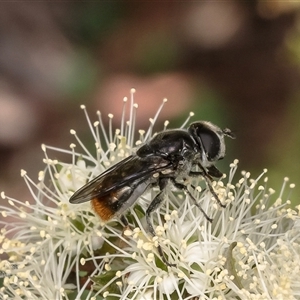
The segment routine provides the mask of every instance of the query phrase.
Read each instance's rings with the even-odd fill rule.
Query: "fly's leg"
[[[197,202],[193,195],[190,192],[185,185],[177,182],[176,181],[174,178],[170,178],[171,181],[174,186],[179,189],[184,191],[192,200],[194,203],[200,210],[203,214],[206,219],[210,222],[214,221],[211,219]]]
[[[151,220],[151,216],[152,212],[156,210],[164,200],[164,189],[168,182],[168,178],[164,178],[159,181],[159,183],[160,191],[152,201],[146,211],[146,219],[149,231],[152,236],[156,236]],[[177,265],[169,263],[165,256],[163,251],[160,245],[158,245],[157,248],[159,254],[162,260],[166,265],[171,267]]]
[[[125,216],[123,215],[121,215],[120,219],[124,227],[124,228],[128,228],[129,226],[129,224]]]
[[[194,177],[202,176],[203,178],[205,175],[205,173],[200,171],[190,171],[189,174],[189,176]]]
[[[198,166],[203,170],[199,172],[193,171],[192,171],[188,174],[192,177],[202,176],[204,179],[209,190],[216,200],[221,207],[225,208],[226,206],[220,200],[213,188],[211,184],[211,182],[213,179],[206,171],[202,166]]]
[[[192,189],[196,191],[197,189],[197,187],[195,185],[191,184],[188,185],[191,186]],[[205,190],[208,188],[203,188],[205,189],[201,189],[201,192],[207,191]]]
[[[151,213],[157,209],[163,201],[164,199],[163,190],[156,195],[156,196],[151,202],[149,206],[146,211],[146,219],[149,231],[151,234],[151,235],[155,236],[155,231],[152,224],[151,219]]]
[[[123,227],[122,234],[122,238],[118,239],[117,243],[118,247],[122,248],[126,247],[126,243],[125,240],[129,239],[124,235],[126,234],[124,234],[126,230],[130,230],[130,227],[128,222],[125,216],[123,215],[120,216],[120,220],[122,223]]]
[[[223,173],[220,171],[213,165],[205,169],[201,164],[197,164],[201,171],[190,171],[189,175],[193,177],[200,176],[205,176],[212,181],[214,179],[211,177],[220,178],[223,176]]]
[[[211,184],[211,181],[209,180],[210,179],[204,176],[206,183],[211,193],[214,197],[218,203],[220,207],[221,206],[223,208],[227,207],[226,206],[226,205],[221,202],[218,196],[214,190]]]

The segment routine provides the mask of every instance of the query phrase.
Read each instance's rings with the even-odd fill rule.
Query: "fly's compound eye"
[[[212,161],[220,159],[223,155],[224,149],[224,144],[222,131],[220,128],[209,122],[201,121],[203,122],[196,122],[191,124],[188,130],[197,142],[199,148],[205,151],[208,161]]]
[[[203,129],[199,132],[197,133],[200,135],[198,135],[201,141],[202,146],[204,149],[205,153],[206,153],[209,160],[213,160],[220,155],[220,146],[221,142],[219,136],[214,132],[208,129],[202,128]]]

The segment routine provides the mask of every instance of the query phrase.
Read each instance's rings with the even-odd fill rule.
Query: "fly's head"
[[[208,167],[212,165],[217,161],[221,159],[225,156],[225,152],[226,148],[225,145],[224,136],[227,136],[231,138],[235,138],[234,134],[228,129],[222,129],[208,121],[200,121],[192,123],[188,128],[188,131],[191,135],[195,141],[195,146],[197,150],[200,154],[200,162],[203,167]]]

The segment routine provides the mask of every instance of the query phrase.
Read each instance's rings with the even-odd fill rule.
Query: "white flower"
[[[179,191],[168,189],[165,203],[151,215],[157,236],[153,237],[148,233],[144,213],[158,190],[154,188],[142,196],[127,216],[131,228],[124,228],[118,220],[114,219],[105,224],[95,214],[88,203],[73,205],[69,203],[69,198],[76,190],[110,166],[131,154],[135,147],[151,137],[154,124],[165,101],[154,118],[150,120],[150,129],[146,132],[140,130],[138,141],[134,137],[137,105],[133,101],[134,90],[132,89],[128,123],[125,119],[125,106],[128,99],[124,99],[124,112],[120,128],[113,131],[111,122],[107,133],[102,124],[101,113],[97,112],[98,120],[92,124],[83,105],[91,132],[95,140],[95,155],[89,152],[73,130],[71,131],[82,150],[76,150],[75,144],[70,144],[70,151],[43,145],[45,169],[39,173],[38,184],[30,179],[24,170],[21,173],[32,195],[33,202],[29,203],[8,197],[2,191],[1,195],[11,206],[0,206],[2,228],[0,238],[1,247],[0,252],[7,254],[8,259],[0,261],[0,269],[3,285],[0,289],[0,299],[87,299],[96,300],[105,298],[110,299],[284,299],[300,299],[300,222],[299,213],[289,207],[290,201],[283,198],[287,187],[287,178],[277,197],[274,190],[267,188],[267,179],[264,172],[256,179],[251,179],[249,173],[242,172],[242,178],[237,178],[237,161],[232,162],[227,176],[213,183],[213,187],[222,203],[226,203],[226,208],[220,207],[209,191],[201,178],[192,178],[189,189],[207,215],[213,219],[212,224],[190,199]],[[49,159],[48,150],[61,151],[70,155],[72,163],[65,163]],[[162,248],[165,258],[173,266],[166,266],[157,250],[158,244]]]

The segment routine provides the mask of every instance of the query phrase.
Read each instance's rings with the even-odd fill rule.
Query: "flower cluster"
[[[24,171],[20,171],[32,195],[32,203],[10,198],[2,192],[0,197],[9,204],[0,206],[1,219],[0,252],[5,258],[0,263],[0,273],[2,280],[0,299],[60,299],[68,300],[79,299],[230,299],[300,299],[300,228],[299,207],[294,210],[290,209],[289,193],[293,186],[285,179],[281,191],[277,192],[267,187],[266,169],[257,179],[252,179],[247,171],[237,176],[237,159],[233,162],[227,175],[213,183],[214,190],[226,208],[220,207],[200,178],[192,178],[188,188],[207,215],[214,220],[209,222],[187,195],[167,188],[164,204],[152,214],[156,234],[153,238],[146,229],[145,212],[157,191],[155,187],[144,194],[129,210],[127,216],[130,225],[126,229],[118,219],[103,223],[87,203],[75,205],[69,203],[69,198],[77,189],[112,165],[131,154],[135,147],[147,140],[153,135],[153,127],[165,100],[154,118],[150,120],[150,126],[147,132],[140,130],[138,139],[135,138],[135,125],[137,105],[133,101],[134,90],[131,90],[129,121],[125,122],[127,98],[124,98],[123,115],[120,128],[113,131],[111,114],[108,133],[104,128],[99,111],[97,121],[92,124],[84,106],[82,106],[95,142],[95,154],[91,154],[72,129],[71,131],[82,150],[77,151],[75,144],[70,144],[70,151],[43,145],[45,169],[39,173],[37,183],[30,179]],[[70,162],[66,163],[49,158],[48,152],[53,150],[70,154]],[[159,244],[170,265],[166,266],[157,250]]]

